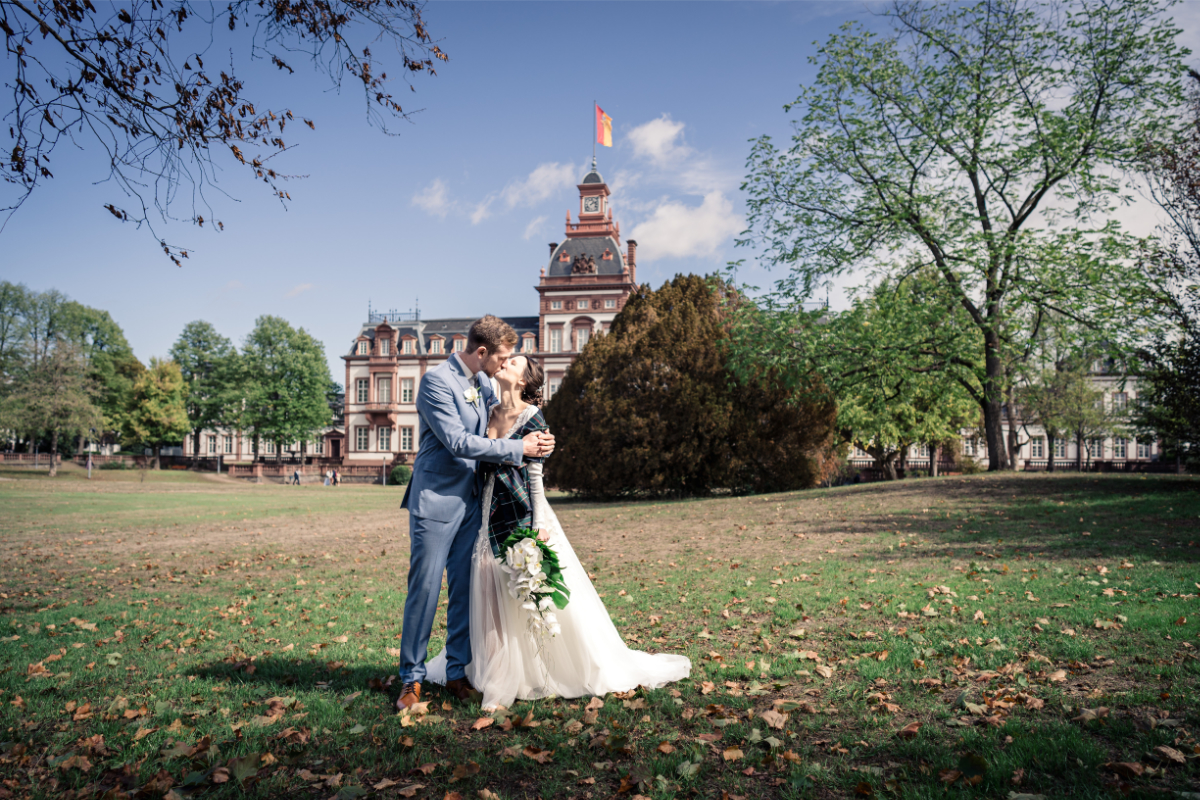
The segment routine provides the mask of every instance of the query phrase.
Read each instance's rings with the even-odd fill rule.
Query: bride
[[[466,679],[481,693],[484,710],[511,706],[515,700],[555,696],[569,698],[631,690],[640,685],[653,688],[688,677],[691,665],[687,657],[630,650],[624,643],[544,496],[542,460],[527,459],[520,468],[480,463],[486,471],[481,502],[484,521],[473,552],[470,605],[471,662],[466,667]],[[570,594],[566,608],[555,612],[562,632],[539,644],[528,628],[529,612],[507,593],[508,577],[501,567],[499,545],[518,527],[534,528],[558,556]],[[501,403],[493,408],[488,426],[488,438],[520,438],[532,431],[547,429],[539,407],[543,375],[537,363],[523,356],[513,356],[495,376],[501,390]],[[446,654],[444,649],[427,666],[426,680],[440,684],[446,683]]]

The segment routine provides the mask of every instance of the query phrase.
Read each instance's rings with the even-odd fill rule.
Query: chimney
[[[552,257],[558,245],[557,241],[549,243],[550,256]]]
[[[636,255],[637,243],[635,239],[627,239],[627,267],[629,271],[631,280],[635,280],[636,270]]]

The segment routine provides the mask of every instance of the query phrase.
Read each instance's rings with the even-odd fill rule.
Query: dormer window
[[[436,355],[443,354],[443,340],[439,338],[430,340],[430,353]]]
[[[405,338],[402,343],[402,353],[405,355],[412,355],[414,352],[414,347],[415,343],[413,339]]]
[[[531,334],[526,334],[523,339],[522,343],[521,352],[526,353],[530,353],[534,352],[535,344],[535,337]]]
[[[567,262],[571,261],[570,256],[569,258],[568,254],[564,251],[560,253],[558,260],[561,262]]]
[[[390,339],[382,339],[380,342],[380,347],[379,351],[380,355],[385,356],[390,355]]]
[[[607,248],[602,255],[602,260],[612,260],[613,256],[612,251]]]
[[[369,342],[366,340],[359,340],[357,347],[357,355],[368,355],[370,346]]]
[[[455,338],[453,341],[453,352],[458,353],[464,352],[465,348],[465,339],[461,338]]]

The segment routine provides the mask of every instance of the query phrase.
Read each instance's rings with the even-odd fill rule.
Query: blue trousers
[[[410,514],[410,564],[401,638],[399,677],[403,683],[423,681],[426,674],[425,662],[428,656],[428,645],[436,612],[443,572],[447,575],[449,600],[447,612],[447,680],[463,679],[466,666],[471,660],[470,629],[470,594],[471,558],[481,522],[481,510],[477,502],[468,505],[466,515],[460,523],[437,521]]]

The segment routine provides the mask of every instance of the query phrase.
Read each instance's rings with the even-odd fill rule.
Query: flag
[[[597,105],[595,106],[596,116],[596,143],[608,147],[612,147],[612,119]]]

